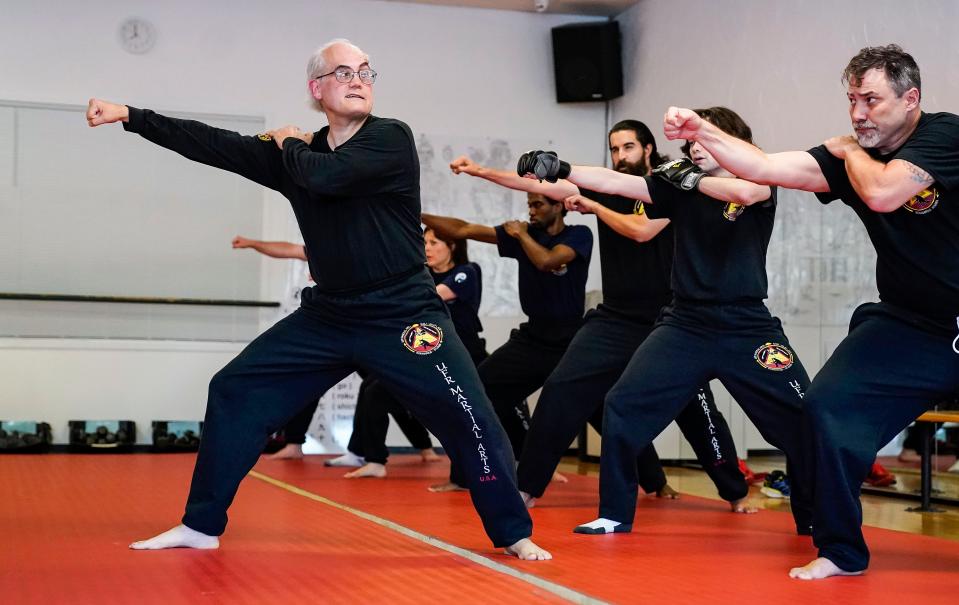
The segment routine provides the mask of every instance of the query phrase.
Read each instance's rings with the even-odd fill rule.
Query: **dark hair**
[[[528,202],[532,197],[541,198],[544,202],[554,206],[559,203],[562,207],[561,212],[562,212],[562,216],[566,216],[568,211],[563,200],[557,200],[549,197],[541,193],[527,192],[527,198]]]
[[[432,232],[435,238],[445,243],[451,249],[451,260],[455,266],[465,264],[470,262],[468,254],[467,239],[448,239],[439,235],[434,229],[427,227],[424,230],[424,237],[427,233]]]
[[[628,119],[617,122],[610,130],[607,136],[619,131],[632,131],[636,134],[636,138],[642,146],[653,145],[649,156],[649,166],[655,167],[669,160],[668,156],[660,154],[657,149],[657,143],[651,131],[643,122],[637,120]]]
[[[884,73],[897,97],[901,97],[905,92],[914,87],[921,92],[921,80],[919,68],[913,57],[896,44],[890,44],[885,46],[867,47],[860,50],[858,54],[852,58],[844,70],[842,76],[842,81],[856,86],[861,84],[862,79],[866,72],[872,69],[881,69]]]
[[[730,109],[720,106],[701,109],[692,110],[703,119],[711,123],[724,132],[730,135],[749,143],[753,143],[751,129],[737,113]],[[692,144],[687,140],[681,148],[683,154],[689,157],[689,151]]]

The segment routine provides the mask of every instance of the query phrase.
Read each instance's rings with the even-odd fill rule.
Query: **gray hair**
[[[308,81],[311,81],[319,76],[330,72],[326,55],[327,51],[334,45],[346,45],[364,56],[365,62],[369,63],[369,55],[347,39],[343,38],[336,38],[323,45],[314,52],[308,61],[307,68],[307,73]],[[309,98],[310,104],[319,111],[323,112],[324,108],[321,101],[316,100],[310,91]]]
[[[859,86],[865,73],[872,69],[879,69],[883,71],[897,97],[901,97],[906,92],[914,87],[921,92],[921,80],[919,67],[912,56],[895,43],[884,46],[868,47],[861,49],[857,55],[851,59],[843,72],[843,81],[855,86]]]
[[[309,59],[307,66],[307,77],[311,80],[321,75],[329,72],[329,67],[327,63],[326,52],[333,46],[341,44],[349,46],[353,50],[361,54],[365,57],[365,62],[369,63],[369,55],[347,39],[341,38],[337,38],[328,42],[316,50]]]

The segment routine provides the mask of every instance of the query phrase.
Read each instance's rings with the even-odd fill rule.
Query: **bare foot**
[[[385,478],[387,474],[385,465],[377,463],[369,462],[363,466],[353,471],[349,472],[344,475],[345,478]]]
[[[663,488],[656,492],[656,498],[675,499],[680,499],[680,493],[674,489],[667,483]]]
[[[429,491],[437,493],[457,491],[466,491],[466,488],[455,483],[447,482],[447,483],[431,485],[428,489]]]
[[[521,560],[548,560],[552,559],[552,554],[533,543],[530,538],[525,538],[518,541],[505,549],[505,553],[509,555],[514,555]]]
[[[568,483],[568,478],[558,472],[554,472],[551,479],[551,482],[562,483]]]
[[[526,492],[520,491],[520,494],[527,509],[534,508],[537,498],[532,496]]]
[[[423,462],[432,463],[441,461],[443,459],[431,448],[427,448],[419,451],[420,455]]]
[[[750,504],[748,497],[744,497],[744,498],[730,502],[731,511],[734,513],[749,514],[753,514],[758,512],[758,508]]]
[[[271,460],[290,459],[302,459],[304,456],[301,444],[290,443],[286,445],[280,450],[270,455],[266,456],[266,458]]]
[[[833,576],[851,576],[862,575],[865,571],[849,572],[841,569],[828,559],[824,558],[818,558],[801,567],[792,568],[789,573],[790,577],[795,579],[810,580],[824,579]]]
[[[201,533],[184,525],[179,525],[152,538],[130,544],[128,548],[136,550],[155,550],[182,547],[200,549],[217,549],[219,545],[218,537]]]

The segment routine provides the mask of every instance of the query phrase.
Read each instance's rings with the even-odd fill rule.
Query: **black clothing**
[[[610,389],[622,375],[633,354],[653,329],[652,325],[612,310],[604,304],[587,313],[585,322],[570,344],[567,352],[547,380],[532,418],[517,469],[519,489],[535,497],[542,497],[563,454],[588,421],[602,435],[603,401]],[[720,496],[727,501],[735,501],[747,496],[748,488],[739,469],[735,445],[724,417],[716,408],[712,393],[707,386],[696,393],[676,419],[684,436],[692,445],[703,468],[717,486]],[[654,445],[650,444],[636,455],[636,468],[638,485],[647,493],[657,493],[667,482]]]
[[[671,301],[670,278],[673,260],[674,238],[672,224],[668,225],[653,239],[640,245],[633,240],[619,234],[603,221],[597,221],[602,277],[603,305],[619,314],[633,317],[651,325],[657,318],[661,309]],[[583,195],[620,214],[640,214],[644,212],[644,203],[624,197],[583,190]]]
[[[822,146],[808,150],[820,166],[829,186],[830,192],[817,194],[821,202],[826,203],[839,199],[852,208],[862,221],[877,252],[877,285],[881,301],[915,311],[948,332],[954,332],[959,311],[959,175],[959,116],[947,113],[923,114],[915,131],[901,148],[886,156],[870,153],[878,161],[904,160],[921,168],[936,180],[932,185],[893,212],[883,213],[870,210],[853,189],[846,173],[844,161],[834,157]]]
[[[815,459],[814,541],[821,555],[848,572],[866,570],[870,556],[861,529],[860,488],[879,449],[934,403],[959,393],[959,207],[959,117],[949,113],[922,114],[916,129],[901,148],[885,156],[869,151],[879,161],[905,160],[928,173],[936,180],[894,212],[882,213],[870,210],[851,186],[844,161],[834,157],[822,146],[808,150],[820,166],[830,192],[817,194],[823,204],[839,198],[854,210],[864,224],[877,253],[877,282],[881,302],[864,304],[854,311],[849,332],[817,375],[805,401],[808,446]]]
[[[365,380],[358,395],[349,451],[361,456],[368,462],[386,464],[389,454],[386,444],[390,415],[394,419],[414,448],[420,450],[432,447],[428,433],[410,411],[376,379]],[[482,292],[482,275],[480,266],[474,263],[464,263],[442,273],[430,272],[436,285],[447,285],[458,297],[445,302],[457,334],[464,343],[475,366],[487,357],[484,340],[478,335],[482,328],[478,315]]]
[[[479,311],[482,295],[482,269],[477,263],[469,262],[454,267],[448,271],[441,273],[431,272],[436,286],[445,285],[456,294],[456,298],[448,301],[444,301],[450,314],[457,333],[466,346],[472,357],[486,357],[485,340],[480,337],[483,328],[479,315]]]
[[[230,171],[283,194],[290,201],[303,236],[311,274],[316,285],[302,292],[306,302],[314,291],[343,295],[374,290],[419,272],[425,262],[421,227],[418,160],[410,128],[399,120],[370,116],[362,128],[333,152],[327,145],[328,126],[316,133],[310,145],[291,137],[285,140],[282,152],[270,138],[242,135],[193,121],[167,118],[156,113],[131,107],[124,128],[195,161]]]
[[[676,250],[672,275],[672,289],[675,297],[682,300],[727,303],[742,301],[762,302],[767,296],[766,253],[773,228],[776,206],[775,188],[768,200],[746,207],[730,202],[724,203],[697,191],[682,191],[656,177],[646,177],[652,203],[645,206],[647,214],[652,218],[669,218],[675,225]]]
[[[551,249],[558,245],[566,245],[576,252],[575,258],[566,265],[552,271],[541,271],[530,260],[518,239],[507,234],[501,224],[496,229],[498,251],[501,257],[513,258],[518,261],[519,297],[522,310],[529,318],[531,324],[571,323],[577,325],[581,322],[585,306],[585,286],[593,243],[592,233],[587,226],[579,225],[569,225],[555,235],[550,235],[545,229],[529,228],[528,233],[541,246]]]
[[[602,434],[603,401],[610,389],[621,376],[632,356],[649,334],[658,315],[671,296],[669,284],[674,244],[672,224],[668,225],[652,240],[641,244],[619,234],[602,221],[598,221],[603,283],[603,304],[586,314],[585,323],[572,341],[566,354],[546,382],[531,422],[517,470],[520,489],[538,498],[543,494],[563,454],[588,421]],[[726,421],[716,407],[708,384],[700,392],[704,399],[694,398],[675,420],[724,499],[734,501],[746,496],[748,488],[739,469],[735,446]],[[646,493],[658,492],[666,483],[666,478],[652,442],[637,453],[635,470],[639,484]],[[584,195],[623,215],[644,213],[644,204],[635,200],[583,190]]]
[[[696,191],[682,191],[647,176],[651,202],[645,209],[651,217],[667,217],[675,224],[676,245],[672,276],[675,301],[663,310],[652,332],[636,351],[621,378],[606,396],[600,475],[600,516],[631,525],[635,512],[637,485],[635,458],[687,405],[702,384],[718,378],[768,441],[785,452],[790,473],[792,510],[799,533],[809,533],[811,506],[801,433],[802,411],[800,403],[810,380],[784,334],[779,320],[771,316],[762,301],[766,294],[765,258],[775,210],[774,198],[748,207],[720,202]]]
[[[453,462],[465,470],[473,502],[494,545],[505,546],[531,535],[531,520],[515,486],[514,461],[473,365],[425,268],[424,245],[420,228],[419,171],[417,155],[409,128],[400,121],[370,117],[353,137],[332,152],[327,145],[327,128],[315,134],[311,148],[297,139],[287,139],[281,152],[272,141],[213,128],[198,122],[163,117],[151,111],[131,109],[126,128],[192,159],[234,172],[281,192],[290,200],[301,229],[316,286],[303,291],[301,307],[253,341],[211,381],[205,425],[183,523],[202,533],[219,536],[225,529],[228,509],[240,482],[256,462],[269,434],[288,422],[299,411],[354,370],[367,371],[404,399],[445,447]]]

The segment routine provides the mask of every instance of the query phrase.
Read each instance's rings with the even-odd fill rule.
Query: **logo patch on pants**
[[[426,355],[430,354],[441,346],[443,339],[443,332],[441,328],[434,324],[427,323],[419,324],[418,323],[410,326],[405,329],[402,335],[401,340],[404,346],[410,351],[419,355]]]
[[[794,360],[794,356],[790,349],[783,345],[776,343],[766,343],[755,351],[754,358],[759,365],[769,370],[778,371],[782,371],[792,367]]]

